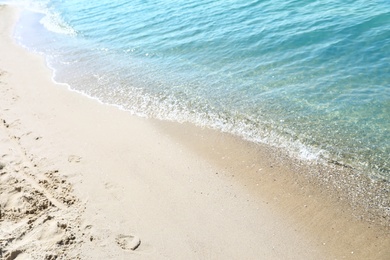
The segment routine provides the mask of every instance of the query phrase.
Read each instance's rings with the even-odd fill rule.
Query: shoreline
[[[42,58],[30,53],[15,44],[9,37],[16,15],[15,8],[0,6],[0,15],[5,18],[1,23],[1,49],[6,51],[0,59],[0,83],[3,99],[0,109],[2,153],[1,161],[2,194],[1,244],[4,256],[16,255],[37,258],[55,255],[61,258],[79,257],[83,259],[100,257],[156,259],[173,258],[209,258],[254,259],[259,256],[268,259],[326,259],[333,258],[360,259],[364,258],[385,259],[389,254],[390,236],[388,226],[358,220],[345,202],[338,202],[321,191],[314,179],[298,178],[293,165],[284,156],[225,134],[191,125],[138,118],[116,108],[102,104],[52,82],[51,75]],[[39,194],[35,212],[28,201],[21,203],[22,194]]]
[[[390,198],[388,194],[390,190],[390,183],[382,179],[374,180],[351,167],[335,162],[311,161],[293,158],[283,149],[260,143],[255,143],[229,133],[222,133],[217,130],[193,126],[191,123],[180,124],[166,121],[157,121],[156,125],[182,142],[205,158],[222,167],[228,167],[244,176],[252,175],[255,180],[263,169],[278,167],[283,174],[302,190],[302,187],[317,190],[314,191],[333,203],[350,210],[355,217],[370,223],[377,223],[390,231]],[[238,162],[230,162],[217,154],[214,150],[238,151],[232,152],[236,157],[241,158]],[[203,144],[190,139],[194,135],[203,140]],[[288,186],[292,183],[283,183]],[[185,136],[185,132],[190,133]],[[224,139],[222,143],[219,139]],[[261,161],[256,160],[261,157]]]

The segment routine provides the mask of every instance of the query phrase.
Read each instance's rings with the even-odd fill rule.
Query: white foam
[[[49,7],[50,0],[39,0],[35,1],[31,0],[12,0],[3,2],[7,4],[12,4],[35,13],[39,13],[44,15],[40,22],[46,29],[52,32],[69,35],[73,36],[77,34],[76,30],[63,20],[60,14]]]
[[[70,25],[66,23],[58,13],[46,13],[44,17],[40,20],[40,23],[48,30],[56,33],[69,35],[73,36],[77,35],[77,33]]]

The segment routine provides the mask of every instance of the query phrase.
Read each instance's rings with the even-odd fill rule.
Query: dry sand
[[[138,118],[116,108],[108,106],[69,90],[65,85],[55,84],[51,78],[52,73],[45,65],[43,58],[28,52],[15,44],[11,37],[12,27],[19,13],[14,7],[0,6],[0,201],[0,257],[7,259],[390,259],[390,239],[388,227],[359,220],[347,206],[330,199],[313,184],[299,179],[282,160],[275,160],[266,148],[260,149],[228,135],[197,127]]]

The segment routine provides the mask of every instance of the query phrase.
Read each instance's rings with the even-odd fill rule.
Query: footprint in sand
[[[116,185],[112,183],[108,182],[104,184],[104,185],[107,190],[111,190],[116,188]]]
[[[123,249],[126,250],[130,250],[134,251],[135,250],[140,246],[141,242],[140,238],[136,236],[128,235],[124,235],[120,234],[122,235],[118,235],[116,239],[117,244]]]
[[[12,251],[6,254],[4,257],[5,260],[12,260],[16,259],[16,258],[21,256],[22,253],[23,255],[23,251],[21,250],[14,250],[16,251]],[[1,257],[1,253],[0,255]]]
[[[69,156],[68,157],[68,162],[73,163],[78,163],[80,162],[82,158],[79,156],[75,155],[71,155]]]

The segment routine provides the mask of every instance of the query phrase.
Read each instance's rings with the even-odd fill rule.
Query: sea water
[[[5,2],[23,6],[24,10],[15,30],[15,37],[22,45],[45,56],[56,81],[68,84],[71,88],[109,104],[114,104],[137,115],[181,122],[191,122],[229,132],[255,142],[259,142],[282,148],[292,156],[302,159],[336,163],[352,168],[375,179],[390,180],[390,2],[385,0],[364,1],[360,0],[271,0],[179,0],[175,1],[161,0],[140,1],[108,0],[91,1],[83,0],[14,0]]]

